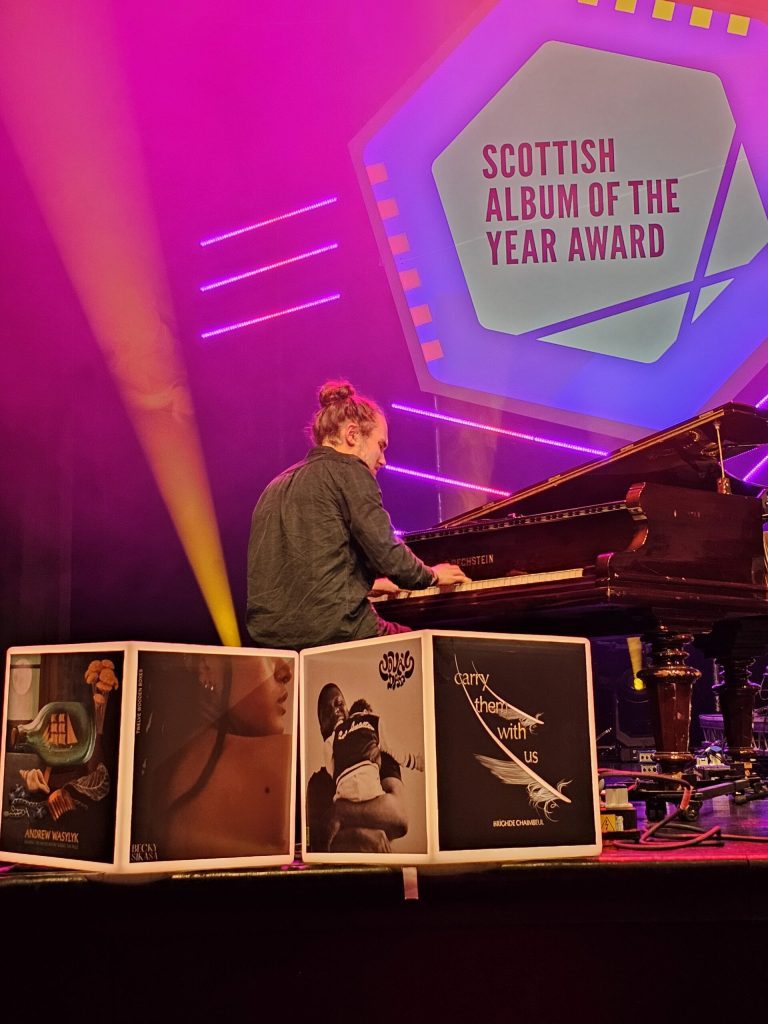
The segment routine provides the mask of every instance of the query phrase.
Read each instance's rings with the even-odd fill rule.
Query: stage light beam
[[[109,5],[81,0],[36,2],[0,5],[0,110],[44,217],[96,339],[103,352],[223,644],[239,647],[240,637],[211,494],[185,372],[178,346],[169,284],[127,93],[120,76],[120,57],[113,36]]]

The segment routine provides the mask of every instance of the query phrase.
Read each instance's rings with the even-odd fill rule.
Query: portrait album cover
[[[148,874],[209,868],[256,867],[290,863],[294,857],[298,655],[293,652],[213,646],[132,642],[12,649],[8,652],[0,833],[0,860],[119,873]]]
[[[300,655],[302,847],[304,859],[327,862],[462,863],[597,856],[602,849],[589,643],[583,638],[425,630],[305,651]]]

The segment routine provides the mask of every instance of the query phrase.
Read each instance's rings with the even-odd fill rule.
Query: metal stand
[[[703,802],[725,795],[733,796],[735,804],[745,804],[752,800],[768,797],[768,788],[765,781],[755,774],[749,775],[731,775],[718,781],[703,780],[696,776],[684,774],[680,779],[692,785],[694,792],[686,809],[679,813],[682,820],[693,821],[698,819]],[[677,805],[681,803],[684,791],[682,787],[676,789],[665,780],[659,780],[655,785],[650,774],[647,785],[638,786],[632,793],[633,802],[645,802],[645,813],[647,822],[659,822],[668,815],[667,804]]]

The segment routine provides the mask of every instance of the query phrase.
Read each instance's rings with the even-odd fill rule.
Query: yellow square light
[[[670,0],[655,0],[652,16],[658,19],[670,21],[674,15],[675,3]]]
[[[750,19],[747,17],[741,15],[731,14],[729,17],[727,30],[729,33],[741,35],[746,35],[748,31]]]
[[[712,17],[712,10],[695,6],[692,9],[690,17],[690,24],[695,27],[706,28],[710,28]]]

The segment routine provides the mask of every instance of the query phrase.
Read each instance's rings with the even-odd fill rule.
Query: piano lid
[[[672,427],[625,446],[605,456],[531,486],[507,498],[489,503],[441,522],[441,528],[504,518],[508,516],[572,508],[623,499],[631,485],[645,481],[714,491],[721,476],[721,457],[727,459],[768,443],[768,414],[750,406],[729,403]],[[757,495],[765,489],[726,474],[733,494]]]

